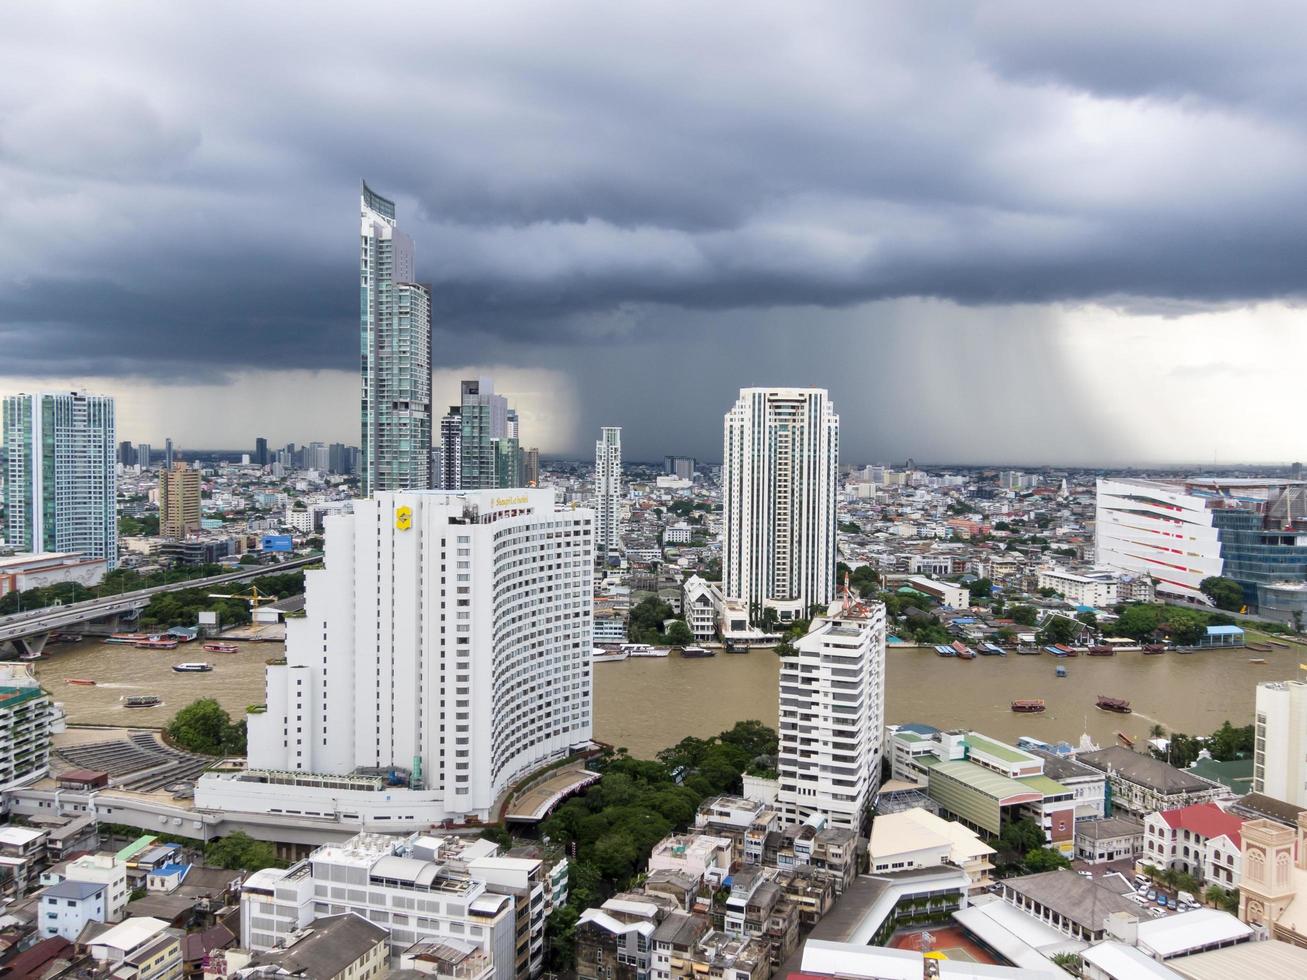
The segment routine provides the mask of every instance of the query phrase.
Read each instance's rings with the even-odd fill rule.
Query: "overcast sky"
[[[0,47],[0,392],[81,386],[118,395],[120,438],[239,449],[254,439],[357,442],[357,251],[359,178],[395,200],[435,299],[434,357],[437,405],[456,398],[458,377],[490,373],[524,412],[524,441],[551,453],[590,453],[600,424],[623,425],[628,459],[682,453],[721,458],[721,418],[742,385],[828,386],[842,417],[843,459],[1064,462],[1291,460],[1303,456],[1303,296],[1307,288],[1306,4],[1163,3],[610,3],[330,4],[31,3],[7,6]]]

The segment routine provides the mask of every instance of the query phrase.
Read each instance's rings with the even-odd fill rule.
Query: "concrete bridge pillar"
[[[15,641],[21,655],[40,656],[51,635],[48,631],[44,633],[35,634],[20,638]]]

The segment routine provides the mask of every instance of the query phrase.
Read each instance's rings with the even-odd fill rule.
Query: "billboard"
[[[281,552],[288,553],[293,551],[293,544],[292,537],[288,535],[265,535],[262,536],[262,541],[261,550],[269,552]]]

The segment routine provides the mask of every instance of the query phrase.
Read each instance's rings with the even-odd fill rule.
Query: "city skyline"
[[[209,45],[228,25],[229,10],[128,18],[53,4],[17,14],[4,49],[16,79],[3,163],[16,207],[1,219],[11,245],[0,285],[0,329],[7,338],[0,390],[84,387],[116,396],[126,432],[189,390],[170,434],[189,444],[230,445],[261,416],[291,427],[318,421],[323,441],[352,441],[357,325],[343,214],[362,174],[394,197],[431,273],[438,393],[448,378],[494,375],[515,398],[544,453],[582,455],[596,427],[620,422],[632,459],[672,451],[708,455],[714,433],[701,423],[722,391],[767,384],[821,385],[843,406],[849,458],[1087,462],[1293,460],[1293,364],[1307,353],[1297,307],[1304,290],[1291,255],[1307,235],[1294,208],[1307,144],[1296,118],[1254,82],[1265,69],[1290,84],[1299,74],[1283,48],[1261,44],[1268,29],[1210,7],[1182,35],[1161,28],[1180,7],[1107,8],[1055,20],[980,3],[977,16],[879,7],[798,22],[792,15],[711,18],[672,7],[631,36],[618,13],[565,5],[556,13],[463,10],[436,25],[416,11],[397,54],[359,80],[344,106],[316,68],[341,57],[351,24],[330,10],[308,30],[298,22],[249,40],[252,69],[218,106],[203,96],[229,73]],[[1266,424],[1247,427],[1208,393],[1256,389]],[[1148,39],[1110,78],[1097,71],[1122,33]],[[674,72],[666,54],[685,35],[696,40]],[[1275,36],[1294,36],[1298,12],[1283,9]],[[245,215],[276,211],[276,237]],[[396,101],[399,65],[421,65]],[[582,23],[594,48],[568,48]],[[658,414],[622,410],[657,402]]]

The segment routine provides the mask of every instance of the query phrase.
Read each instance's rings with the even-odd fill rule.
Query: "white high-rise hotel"
[[[601,427],[601,437],[595,445],[596,544],[598,550],[605,554],[617,550],[620,544],[620,529],[622,482],[621,427]]]
[[[288,796],[305,813],[303,797],[323,796],[327,813],[369,816],[384,812],[394,831],[463,815],[489,819],[497,797],[522,775],[591,739],[591,696],[593,513],[583,509],[559,510],[550,489],[513,490],[386,492],[355,502],[353,514],[326,518],[325,568],[306,573],[306,617],[288,622],[286,663],[267,668],[267,708],[248,714],[249,771],[233,780],[207,780],[197,797],[235,811],[281,813]],[[410,788],[398,792],[374,777],[398,772]],[[308,773],[342,777],[315,781]]]
[[[794,653],[782,659],[779,687],[778,809],[787,820],[802,822],[815,815],[824,816],[830,824],[862,833],[868,803],[880,784],[884,721],[886,628],[885,607],[880,603],[856,604],[847,602],[831,606],[826,616],[814,618],[809,633],[794,644]]]
[[[723,590],[727,600],[739,600],[755,623],[771,608],[782,622],[806,618],[810,605],[827,605],[833,597],[837,523],[836,502],[839,449],[839,420],[826,390],[806,388],[746,388],[724,419],[724,512]]]

